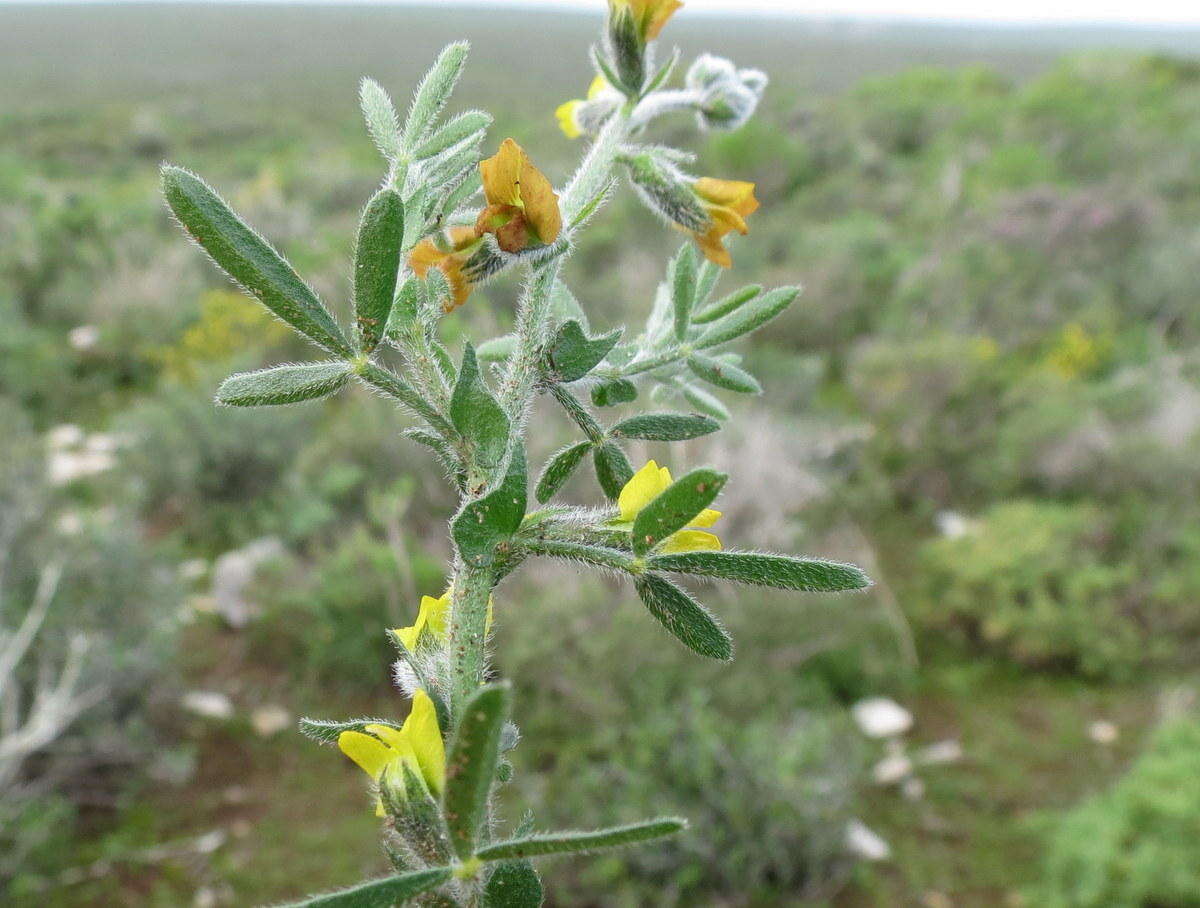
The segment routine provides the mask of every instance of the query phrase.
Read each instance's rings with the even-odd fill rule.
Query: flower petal
[[[519,205],[521,200],[520,185],[523,164],[526,160],[526,155],[519,145],[511,138],[506,138],[495,155],[481,162],[480,168],[484,191],[489,205]]]
[[[396,752],[377,737],[357,731],[345,731],[338,736],[338,748],[376,781],[388,763],[397,756]],[[377,728],[382,728],[385,726],[371,726]]]
[[[557,240],[562,226],[562,221],[558,198],[549,179],[525,157],[520,173],[519,180],[519,195],[524,206],[527,221],[531,225],[542,243],[549,244]]]
[[[718,537],[713,534],[697,530],[682,530],[670,536],[660,550],[660,554],[675,554],[699,551],[716,551],[722,549],[722,544]]]
[[[568,139],[574,139],[580,137],[582,133],[575,116],[577,110],[584,102],[578,99],[565,102],[556,109],[555,113],[560,129]]]
[[[633,521],[641,510],[670,484],[669,473],[666,484],[664,484],[660,469],[654,460],[649,460],[626,484],[617,498],[621,521]]]
[[[700,512],[689,524],[689,528],[708,528],[714,526],[717,521],[722,516],[722,512],[713,509],[707,508]]]
[[[412,710],[403,727],[422,776],[435,795],[441,794],[445,781],[445,749],[432,700],[424,690],[418,689],[414,695]]]

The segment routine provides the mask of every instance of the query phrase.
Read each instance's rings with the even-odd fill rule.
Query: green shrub
[[[1200,904],[1200,722],[1190,719],[1176,721],[1159,729],[1148,749],[1116,784],[1063,815],[1048,833],[1044,852],[1042,880],[1031,894],[1029,904],[1053,908],[1141,908],[1145,906],[1183,906]]]
[[[997,505],[986,511],[972,531],[956,538],[942,538],[927,543],[920,549],[917,573],[919,615],[928,625],[943,628],[1032,666],[1071,668],[1093,676],[1126,669],[1145,658],[1145,641],[1125,604],[1138,570],[1133,563],[1114,560],[1104,513],[1091,504],[1067,505],[1034,501],[1017,501]]]

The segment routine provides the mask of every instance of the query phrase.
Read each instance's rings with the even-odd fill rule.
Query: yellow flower
[[[445,783],[445,750],[433,703],[424,690],[417,690],[410,715],[399,729],[384,724],[367,724],[362,731],[344,731],[338,737],[338,747],[378,784],[386,773],[390,785],[397,791],[404,791],[403,767],[407,767],[424,782],[434,796],[440,795]],[[382,802],[377,800],[376,814],[384,815]]]
[[[598,96],[610,88],[605,76],[597,74],[593,80],[588,90],[586,99],[575,99],[564,103],[557,108],[555,112],[560,128],[569,140],[580,137],[583,133],[577,115],[580,109],[589,101],[595,100]]]
[[[393,629],[393,633],[410,652],[415,652],[420,639],[427,633],[440,643],[449,642],[449,618],[453,592],[451,587],[439,598],[423,596],[415,624],[409,627]],[[493,598],[489,598],[485,632],[489,632],[492,625],[494,604]]]
[[[655,40],[667,22],[676,11],[684,5],[680,0],[609,0],[610,13],[614,16],[627,11],[633,18],[639,35],[643,42]]]
[[[551,244],[558,238],[562,224],[557,195],[548,179],[532,163],[522,148],[510,137],[502,143],[498,153],[480,164],[483,186],[488,205],[480,214],[476,224],[477,234],[493,233],[501,249],[512,254],[528,247],[531,241],[542,244]]]
[[[692,188],[709,218],[710,224],[705,231],[691,231],[699,247],[709,261],[726,268],[732,266],[732,259],[723,242],[724,236],[734,230],[744,235],[748,232],[747,217],[759,208],[759,204],[754,195],[755,183],[740,181],[731,181],[705,177],[696,180]]]
[[[451,297],[444,305],[446,312],[451,311],[464,303],[473,289],[473,283],[464,271],[464,266],[481,243],[480,233],[475,227],[460,226],[451,228],[448,232],[449,248],[444,249],[434,237],[426,238],[413,249],[409,257],[409,265],[418,277],[424,278],[431,266],[443,271],[451,290]]]
[[[631,527],[638,514],[654,499],[671,485],[673,481],[669,468],[659,466],[651,459],[642,469],[637,472],[623,488],[618,499],[619,516],[612,525],[619,527]],[[658,551],[663,554],[713,550],[720,550],[722,545],[718,537],[711,533],[703,532],[702,528],[711,528],[722,515],[720,511],[706,508],[696,516],[690,526],[669,536]]]

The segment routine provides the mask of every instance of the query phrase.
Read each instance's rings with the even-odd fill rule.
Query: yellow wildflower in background
[[[667,22],[675,12],[683,6],[682,0],[609,0],[610,13],[613,17],[626,12],[632,16],[638,33],[643,42],[655,40]]]
[[[637,472],[623,488],[618,499],[619,516],[612,524],[618,527],[632,527],[633,522],[644,508],[674,482],[668,468],[659,466],[651,459],[642,469]],[[712,533],[703,532],[703,528],[711,528],[722,515],[720,511],[707,508],[696,516],[690,526],[670,535],[658,550],[661,554],[717,550],[723,548],[720,539]]]
[[[451,587],[439,598],[423,595],[415,624],[409,627],[393,629],[393,633],[410,652],[415,652],[420,639],[427,633],[443,644],[449,640],[449,618],[453,592]],[[489,597],[485,634],[492,627],[494,601]]]
[[[367,724],[363,732],[347,731],[338,736],[338,747],[377,783],[387,774],[389,784],[398,791],[404,791],[403,766],[407,767],[424,782],[434,796],[440,795],[445,783],[445,750],[433,703],[425,691],[417,690],[410,715],[399,729],[384,724]],[[376,812],[380,817],[384,814],[382,802],[377,800]]]
[[[410,252],[409,265],[418,277],[424,278],[431,266],[443,271],[451,290],[451,297],[443,306],[448,313],[464,303],[473,289],[473,283],[464,271],[464,266],[481,243],[480,234],[475,227],[459,226],[448,230],[448,248],[444,249],[434,237],[427,237]]]
[[[735,230],[744,235],[748,233],[748,226],[745,219],[759,208],[759,203],[754,196],[755,184],[750,182],[725,180],[703,177],[695,181],[692,188],[710,219],[710,226],[704,231],[691,231],[699,247],[709,261],[726,268],[732,266],[732,259],[723,242],[724,236]]]
[[[595,100],[598,96],[610,88],[609,84],[603,75],[597,74],[593,80],[587,93],[586,99],[576,99],[565,102],[556,109],[555,114],[560,128],[568,139],[574,139],[579,137],[584,133],[577,118],[578,111],[589,101]]]

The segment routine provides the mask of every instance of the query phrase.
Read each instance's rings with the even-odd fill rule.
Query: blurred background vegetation
[[[1200,615],[1200,34],[739,22],[681,16],[669,35],[689,53],[710,48],[772,75],[764,112],[744,131],[700,140],[701,173],[757,181],[762,202],[730,280],[806,284],[805,297],[749,354],[768,387],[719,437],[677,448],[678,469],[708,461],[730,472],[728,541],[858,561],[878,580],[872,594],[831,600],[748,592],[711,594],[739,644],[733,667],[708,665],[665,643],[627,588],[547,569],[506,587],[496,610],[501,669],[518,683],[517,718],[524,731],[508,805],[538,804],[538,825],[582,825],[678,811],[709,831],[660,848],[546,865],[553,905],[1200,905],[1200,730],[1194,706]],[[382,172],[355,109],[356,79],[371,74],[401,98],[443,42],[466,35],[475,49],[457,102],[496,113],[495,141],[511,133],[560,181],[579,150],[555,131],[553,106],[584,89],[596,17],[419,9],[177,6],[0,7],[0,623],[9,653],[31,613],[41,624],[23,659],[0,679],[0,901],[20,905],[249,905],[381,872],[369,802],[353,766],[294,733],[296,716],[403,715],[380,627],[408,623],[422,594],[441,591],[449,500],[436,464],[400,437],[397,413],[369,394],[251,415],[212,406],[214,386],[229,372],[301,357],[304,350],[183,242],[158,200],[157,167],[164,158],[201,172],[332,301],[346,300],[354,219]],[[596,222],[567,276],[598,327],[644,310],[676,239],[623,195]],[[446,321],[451,344],[507,331],[517,287],[494,284]],[[877,738],[861,701],[885,696],[909,712]],[[547,417],[534,456],[553,450],[568,430]],[[692,146],[691,123],[678,121],[666,137]]]

